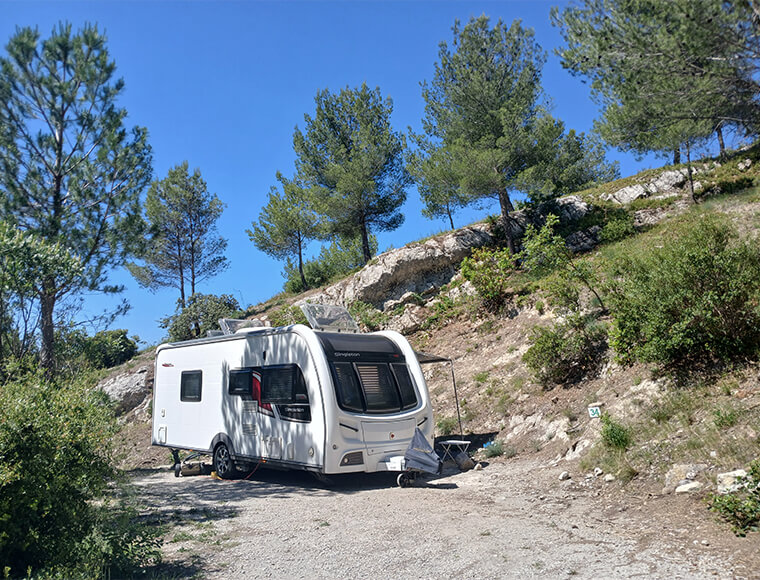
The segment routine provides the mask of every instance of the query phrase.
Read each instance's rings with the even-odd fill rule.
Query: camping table
[[[455,455],[460,452],[466,452],[471,442],[464,440],[445,440],[440,442],[444,452],[442,460],[445,462],[447,458],[455,461]]]

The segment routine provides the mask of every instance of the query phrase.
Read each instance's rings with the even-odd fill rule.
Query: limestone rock
[[[738,481],[740,477],[746,477],[747,473],[743,468],[729,472],[721,473],[717,475],[717,492],[723,494],[730,493],[739,490],[743,485]]]
[[[603,200],[608,201],[622,205],[627,205],[639,198],[643,198],[653,196],[660,198],[670,197],[682,194],[688,179],[688,172],[686,168],[681,169],[665,171],[653,179],[645,183],[639,183],[625,187],[617,191],[610,194],[604,194],[599,197]],[[699,171],[696,168],[692,172],[693,175]]]
[[[122,415],[127,413],[140,405],[150,396],[151,386],[149,379],[151,374],[152,365],[146,364],[121,374],[113,376],[99,383],[97,387],[104,391],[110,398],[116,402],[116,415]]]
[[[601,231],[601,226],[595,225],[585,230],[572,233],[565,240],[566,246],[574,253],[586,252],[594,248],[599,242],[599,235]]]
[[[665,476],[665,487],[663,492],[667,493],[694,482],[698,475],[709,467],[705,464],[674,464]]]
[[[569,472],[567,471],[563,471],[559,476],[559,480],[562,481],[568,480],[571,479],[571,476]]]
[[[606,474],[604,478],[604,481],[609,483],[612,482],[616,480],[616,477],[612,474]]]
[[[429,294],[451,280],[456,272],[456,266],[476,248],[487,244],[493,239],[486,224],[476,224],[420,243],[389,251],[379,255],[360,271],[348,278],[319,292],[299,301],[295,305],[306,302],[339,304],[346,306],[357,301],[365,302],[382,309],[388,304],[400,304],[403,297]]]
[[[699,491],[703,486],[702,482],[694,481],[690,481],[690,482],[680,485],[674,489],[676,494],[689,493],[693,493]]]
[[[392,318],[387,325],[388,329],[397,331],[402,334],[410,334],[417,331],[425,321],[427,317],[427,311],[422,307],[414,305],[407,305],[402,315]]]
[[[740,171],[745,171],[750,168],[752,164],[752,160],[748,158],[744,160],[740,162],[739,162],[737,166]]]

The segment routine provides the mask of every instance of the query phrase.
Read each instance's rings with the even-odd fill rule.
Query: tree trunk
[[[308,288],[303,268],[303,260],[302,243],[303,242],[299,241],[298,252],[298,267],[302,285],[303,290],[307,290]]]
[[[673,165],[677,165],[681,163],[681,154],[680,147],[676,147],[673,152]]]
[[[449,205],[447,203],[446,208],[447,215],[450,221],[450,224],[451,230],[454,230],[455,228],[454,224],[453,219],[452,211]]]
[[[52,378],[55,368],[54,341],[54,309],[56,297],[55,298],[54,281],[45,279],[40,297],[41,319],[41,335],[40,364],[48,378]]]
[[[694,189],[693,174],[691,161],[690,150],[690,143],[688,138],[685,143],[686,148],[687,166],[687,170],[688,178],[690,193],[692,201],[696,204],[697,202]]]
[[[502,221],[508,249],[509,249],[510,255],[514,255],[516,251],[514,240],[512,234],[512,229],[511,227],[512,219],[509,212],[515,211],[508,192],[505,188],[499,191],[499,199]]]
[[[362,237],[362,249],[363,253],[364,265],[365,265],[370,261],[372,257],[370,247],[369,238],[369,234],[365,223],[361,223]]]
[[[722,130],[722,125],[719,124],[716,129],[716,133],[719,145],[719,156],[721,159],[725,159],[726,155],[725,149],[725,145]]]

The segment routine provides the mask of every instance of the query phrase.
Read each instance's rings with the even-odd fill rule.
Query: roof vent
[[[218,320],[223,335],[230,335],[244,328],[256,328],[265,326],[261,320],[257,319],[233,319],[223,318]]]
[[[335,305],[311,304],[307,303],[300,306],[310,325],[315,330],[338,332],[359,333],[359,328],[356,322],[350,314],[344,307]]]

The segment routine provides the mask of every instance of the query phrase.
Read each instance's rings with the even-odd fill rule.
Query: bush
[[[178,306],[177,313],[159,321],[161,328],[168,328],[170,341],[182,341],[205,336],[209,330],[219,329],[218,320],[222,318],[237,318],[242,316],[238,302],[233,296],[226,294],[218,296],[214,295],[208,295],[196,293],[188,299],[185,309]]]
[[[603,443],[609,448],[620,451],[625,451],[632,444],[632,439],[630,430],[621,424],[612,419],[610,415],[606,412],[601,415],[602,426],[601,435]]]
[[[712,495],[710,503],[710,509],[716,512],[732,525],[734,531],[737,536],[745,536],[747,532],[757,530],[760,525],[760,460],[755,460],[750,465],[748,475],[739,481],[743,485],[741,489],[735,492],[723,495]]]
[[[0,391],[0,547],[0,562],[9,567],[11,576],[24,574],[27,570],[68,569],[89,577],[99,576],[105,568],[123,569],[159,557],[157,532],[146,532],[127,511],[118,513],[108,508],[107,495],[116,475],[110,460],[110,443],[118,428],[105,395],[86,387],[83,383],[55,386],[36,380],[29,380],[6,383]]]
[[[303,284],[297,265],[288,260],[283,275],[287,278],[283,288],[288,292],[296,294],[303,292],[308,289],[323,286],[347,275],[359,269],[364,266],[364,260],[361,239],[333,242],[328,246],[322,248],[318,257],[304,262],[303,266],[306,288]],[[378,245],[375,236],[370,236],[370,249],[372,254],[377,253]]]
[[[600,356],[606,345],[606,328],[591,318],[578,315],[571,315],[563,322],[550,327],[534,327],[529,338],[531,345],[522,357],[525,363],[540,383],[546,385],[576,382],[598,366]]]
[[[611,274],[615,280],[611,287],[614,323],[611,343],[624,363],[638,360],[669,365],[732,359],[745,356],[755,356],[760,345],[760,252],[757,244],[740,240],[737,231],[726,218],[709,215],[699,215],[677,225],[654,250],[651,241],[615,261]]]
[[[458,422],[456,417],[440,417],[436,423],[437,428],[442,436],[446,436],[450,435],[455,432],[458,428]]]
[[[374,307],[370,304],[360,301],[355,301],[348,308],[350,314],[356,321],[368,331],[374,331],[381,330],[388,320],[388,316]]]
[[[461,271],[464,278],[471,282],[487,308],[494,309],[499,308],[504,302],[509,292],[509,278],[514,269],[514,259],[510,254],[508,249],[500,249],[478,248],[473,251],[471,256],[463,260],[461,264]]]
[[[272,311],[269,315],[269,318],[272,325],[277,327],[293,325],[294,324],[301,324],[308,325],[308,321],[302,311],[298,306],[290,305],[286,305]]]
[[[95,368],[110,368],[121,364],[131,359],[137,354],[138,350],[137,342],[133,338],[129,338],[125,329],[100,331],[87,340],[85,344],[84,355],[87,361]]]

